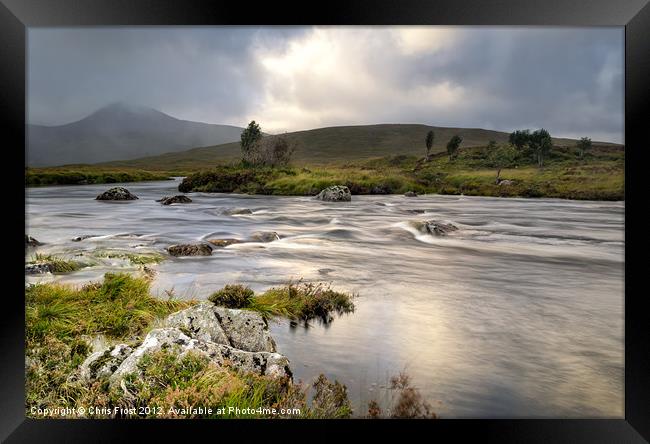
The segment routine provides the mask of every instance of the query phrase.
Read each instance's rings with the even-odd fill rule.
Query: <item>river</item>
[[[294,280],[329,282],[335,290],[355,292],[356,311],[326,324],[292,327],[284,320],[270,322],[279,351],[290,359],[295,379],[309,382],[321,372],[344,383],[357,414],[363,415],[371,398],[387,406],[394,394],[386,388],[390,377],[404,370],[441,418],[557,417],[624,417],[624,203],[541,199],[523,199],[429,195],[410,198],[399,195],[354,196],[350,203],[325,203],[306,197],[292,197],[191,193],[193,203],[162,206],[154,200],[177,193],[177,180],[122,184],[141,199],[129,202],[102,202],[93,198],[113,184],[32,188],[26,190],[26,233],[47,244],[36,251],[72,257],[105,248],[142,252],[162,251],[171,244],[217,238],[244,238],[256,231],[276,231],[282,238],[274,242],[236,244],[214,250],[211,257],[170,258],[153,267],[158,271],[151,290],[159,297],[204,298],[227,283],[243,283],[258,291]],[[53,281],[76,283],[100,279],[106,271],[137,269],[121,259],[106,259],[69,275],[25,276],[28,282]],[[461,229],[442,238],[420,233],[411,222],[430,219],[451,222]],[[224,209],[249,208],[253,214],[225,215]],[[79,235],[97,236],[76,243],[70,239]]]

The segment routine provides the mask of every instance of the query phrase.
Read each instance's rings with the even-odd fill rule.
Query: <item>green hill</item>
[[[508,133],[483,129],[435,127],[417,124],[380,124],[375,125],[330,127],[287,133],[286,137],[297,144],[292,163],[299,165],[313,165],[344,164],[348,162],[395,155],[410,155],[423,156],[425,151],[424,141],[428,131],[432,130],[436,133],[432,153],[444,151],[447,143],[453,135],[458,134],[464,139],[460,147],[468,147],[485,145],[491,140],[501,143],[508,142]],[[217,164],[239,159],[241,154],[239,143],[229,143],[221,145],[195,148],[189,150],[128,160],[107,162],[95,165],[107,167],[126,167],[148,170],[171,171],[188,171],[208,168]],[[555,144],[561,146],[574,146],[577,141],[570,139],[554,139]],[[594,145],[616,145],[607,143],[595,142]]]

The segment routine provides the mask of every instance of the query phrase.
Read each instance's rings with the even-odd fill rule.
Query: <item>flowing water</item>
[[[363,415],[371,398],[388,406],[394,393],[386,388],[390,377],[404,369],[440,417],[623,417],[624,377],[624,203],[542,199],[514,199],[430,195],[411,198],[400,196],[354,196],[351,203],[323,203],[307,197],[282,197],[192,193],[193,203],[163,206],[153,200],[177,193],[178,180],[125,185],[141,199],[129,202],[105,202],[93,200],[108,184],[27,189],[26,232],[45,244],[36,251],[83,258],[98,249],[120,249],[135,252],[163,251],[170,244],[217,238],[245,238],[257,231],[276,231],[282,238],[271,243],[245,243],[214,250],[210,257],[171,258],[154,267],[158,273],[151,289],[159,297],[204,298],[227,283],[242,282],[257,291],[298,279],[331,283],[334,289],[357,293],[355,313],[335,318],[331,324],[292,327],[285,320],[270,323],[279,351],[290,359],[295,378],[309,383],[321,372],[346,384],[356,412]],[[100,259],[90,267],[68,275],[26,276],[28,282],[56,280],[75,283],[99,279],[108,270],[136,268],[121,259]],[[413,222],[432,219],[453,223],[461,229],[442,238],[419,232]],[[249,208],[253,214],[226,215],[224,209]],[[98,236],[75,243],[70,239],[81,234]]]

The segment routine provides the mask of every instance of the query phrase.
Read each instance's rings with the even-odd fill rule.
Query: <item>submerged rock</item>
[[[230,208],[232,209],[227,209],[223,211],[224,216],[225,215],[243,215],[250,214],[254,213],[250,209],[246,208]]]
[[[174,196],[166,196],[158,200],[155,202],[159,202],[163,205],[169,205],[175,203],[191,203],[192,201],[190,198],[184,195],[178,195]]]
[[[71,241],[75,242],[79,242],[86,239],[94,237],[98,237],[95,235],[79,235],[81,236],[77,236],[71,239]]]
[[[33,247],[43,245],[43,243],[30,236],[26,235],[25,236],[25,246],[28,247]]]
[[[259,232],[252,234],[248,241],[255,242],[271,242],[277,240],[281,239],[280,238],[279,234],[276,232]]]
[[[446,235],[450,232],[457,231],[459,228],[452,224],[447,224],[439,222],[433,221],[426,221],[425,225],[429,233],[436,235],[442,236]]]
[[[212,247],[207,244],[202,243],[200,244],[182,244],[169,246],[167,249],[170,255],[178,257],[181,256],[208,256],[212,254]]]
[[[217,247],[221,247],[222,248],[232,244],[241,243],[242,241],[238,239],[227,238],[225,239],[209,239],[206,241]]]
[[[406,197],[416,197],[419,195],[413,191],[408,191],[403,195]]]
[[[138,197],[129,192],[126,188],[122,187],[114,187],[97,196],[95,200],[134,200],[138,199]]]
[[[351,201],[351,192],[347,186],[340,186],[336,185],[323,189],[315,198],[319,200],[336,202],[341,201]]]

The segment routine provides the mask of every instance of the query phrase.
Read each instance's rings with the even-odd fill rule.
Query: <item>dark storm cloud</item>
[[[117,28],[64,30],[42,29],[29,31],[29,120],[53,125],[77,119],[110,102],[125,101],[154,107],[179,118],[242,125],[252,118],[265,122],[268,130],[293,130],[332,125],[392,122],[415,122],[446,126],[479,127],[503,130],[546,127],[555,135],[573,137],[586,135],[598,140],[623,141],[623,29],[613,28],[457,28],[387,27],[261,28],[244,27],[238,28]]]

